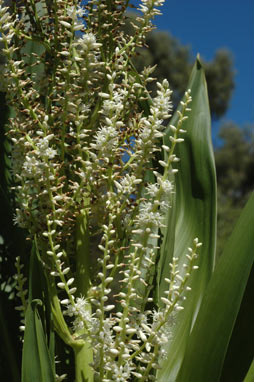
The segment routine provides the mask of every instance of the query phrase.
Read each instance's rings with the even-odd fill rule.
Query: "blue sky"
[[[227,48],[232,52],[236,74],[235,79],[235,88],[227,114],[214,126],[213,135],[221,123],[225,121],[231,120],[242,126],[246,124],[254,124],[254,80],[253,76],[254,72],[254,0],[209,0],[205,1],[197,0],[167,0],[162,8],[163,15],[156,17],[155,22],[158,29],[168,31],[182,43],[190,46],[194,57],[198,53],[206,60],[211,60],[218,48]]]

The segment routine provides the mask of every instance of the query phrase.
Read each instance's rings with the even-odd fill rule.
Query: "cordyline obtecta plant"
[[[13,4],[11,11],[0,2],[0,31],[6,59],[4,78],[8,104],[11,110],[7,134],[12,143],[11,168],[14,185],[15,223],[24,229],[32,244],[28,297],[25,290],[26,282],[20,258],[16,260],[18,294],[21,299],[22,327],[25,331],[24,338],[22,368],[22,381],[51,381],[64,379],[65,375],[57,376],[51,335],[54,330],[61,339],[74,350],[76,381],[174,381],[178,377],[185,382],[183,363],[188,338],[195,321],[205,289],[214,267],[215,229],[215,175],[209,135],[209,118],[206,113],[203,119],[204,128],[196,139],[200,147],[188,161],[191,134],[197,130],[188,131],[188,125],[200,124],[199,116],[200,101],[208,114],[207,98],[201,65],[198,59],[190,83],[173,119],[171,119],[171,92],[167,80],[157,84],[157,93],[153,99],[146,88],[154,68],[145,68],[139,75],[131,64],[136,48],[144,44],[146,34],[152,30],[151,20],[161,12],[156,8],[163,5],[164,0],[141,0],[134,36],[127,36],[121,31],[129,1],[43,1],[27,0],[20,4]],[[192,185],[192,199],[185,198],[184,182],[192,175],[197,176]],[[35,271],[39,269],[43,277],[45,289],[38,293]],[[204,155],[199,138],[207,138]],[[197,164],[201,169],[201,174],[195,174]],[[206,182],[202,181],[202,171],[206,173]],[[192,103],[192,89],[197,97]],[[35,361],[30,365],[31,352]],[[204,162],[200,165],[200,151]]]

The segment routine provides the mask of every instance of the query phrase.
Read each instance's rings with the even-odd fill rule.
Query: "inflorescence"
[[[73,340],[87,340],[93,350],[93,370],[101,382],[138,380],[145,381],[156,379],[154,372],[159,366],[159,360],[165,356],[164,346],[169,339],[172,315],[183,308],[183,296],[189,289],[188,280],[196,265],[197,249],[201,245],[196,238],[187,254],[184,273],[178,266],[178,259],[173,258],[169,266],[168,288],[158,304],[154,303],[149,282],[154,276],[154,269],[159,248],[158,240],[166,224],[165,219],[174,192],[174,163],[180,159],[175,156],[175,146],[183,142],[184,124],[191,100],[190,90],[186,93],[180,109],[177,126],[171,125],[170,146],[159,146],[172,111],[171,94],[167,80],[157,84],[157,95],[152,99],[145,87],[150,80],[153,68],[146,68],[138,75],[131,63],[136,47],[143,45],[147,33],[152,30],[151,19],[160,12],[156,7],[162,6],[165,0],[141,0],[134,36],[127,36],[122,30],[128,1],[93,0],[86,2],[65,0],[48,2],[30,0],[10,11],[0,0],[0,33],[6,59],[4,78],[9,105],[13,112],[9,125],[8,135],[12,142],[12,172],[15,183],[16,205],[15,224],[25,229],[29,238],[36,241],[47,279],[55,284],[60,303]],[[77,260],[77,224],[80,220],[87,222],[84,236],[89,235],[90,245],[84,238],[87,267],[85,288],[78,283],[79,264]],[[22,311],[26,309],[24,279],[17,276],[19,294],[22,300]],[[160,168],[154,168],[153,159],[163,149],[166,155],[158,161]],[[149,106],[149,111],[143,111],[142,102]],[[32,53],[31,40],[38,46]],[[60,337],[65,338],[56,324]],[[18,259],[17,267],[19,274],[21,267]]]

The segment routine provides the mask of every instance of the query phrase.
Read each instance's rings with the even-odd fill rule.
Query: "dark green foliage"
[[[206,63],[206,77],[208,89],[209,99],[211,112],[213,118],[219,118],[223,116],[226,112],[228,108],[232,93],[234,89],[234,74],[233,63],[231,53],[227,50],[223,49],[217,51],[214,58],[212,62]]]
[[[8,294],[1,290],[0,293],[0,333],[1,337],[0,358],[0,380],[2,381],[6,380],[14,382],[20,382],[20,374],[21,352],[21,342],[19,339],[19,331],[17,323],[19,322],[19,314],[14,308],[15,304],[14,300],[8,299]]]
[[[254,140],[253,127],[242,128],[231,122],[223,125],[220,130],[219,136],[223,141],[223,146],[217,149],[215,155],[218,181],[221,192],[231,198],[235,202],[240,202],[249,191],[253,188],[254,182],[254,150],[253,146]]]
[[[240,214],[241,210],[254,186],[254,170],[253,127],[242,128],[231,122],[223,125],[220,130],[219,136],[223,141],[223,145],[215,150],[215,157],[217,173],[218,189],[218,229],[217,254],[220,255],[227,239],[232,231],[234,224],[237,220]]]
[[[0,292],[0,334],[2,341],[1,351],[0,379],[7,378],[15,382],[19,380],[19,366],[21,344],[19,338],[19,331],[17,323],[20,321],[20,313],[13,308],[19,304],[14,296],[15,281],[12,277],[15,273],[15,257],[24,253],[27,247],[23,234],[20,229],[14,226],[13,221],[13,216],[14,212],[10,197],[11,193],[11,184],[10,161],[9,157],[10,149],[10,144],[5,135],[5,127],[9,114],[9,110],[6,105],[4,93],[0,93],[0,201],[0,217],[0,281],[1,285]],[[5,368],[9,364],[13,364],[13,368]]]

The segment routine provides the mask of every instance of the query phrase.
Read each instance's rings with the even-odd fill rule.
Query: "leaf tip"
[[[197,69],[201,69],[202,67],[200,53],[198,53],[196,58],[197,68]]]

